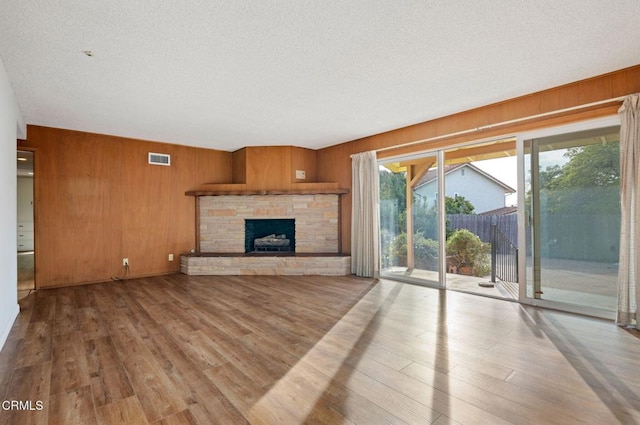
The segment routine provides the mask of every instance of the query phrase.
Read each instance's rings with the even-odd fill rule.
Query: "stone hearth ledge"
[[[205,254],[186,254],[181,256],[181,272],[188,275],[309,275],[332,276],[343,276],[351,274],[351,257],[337,254],[293,255],[277,255],[263,254],[257,255],[231,254],[222,254],[218,255],[209,253]]]

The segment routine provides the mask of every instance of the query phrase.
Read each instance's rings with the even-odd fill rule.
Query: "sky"
[[[517,157],[514,156],[473,162],[474,165],[511,187],[517,190]],[[561,150],[547,151],[540,155],[540,167],[543,170],[552,165],[564,165],[569,159],[565,157],[566,149],[559,149]],[[506,196],[506,206],[517,205],[517,193]]]

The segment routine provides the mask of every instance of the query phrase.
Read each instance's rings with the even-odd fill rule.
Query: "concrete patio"
[[[542,299],[547,300],[600,308],[611,311],[615,311],[617,302],[617,264],[543,258],[542,263]],[[493,287],[480,286],[490,282],[490,276],[478,277],[446,273],[446,285],[448,289],[488,296],[509,299],[518,299],[518,283],[498,281]],[[384,277],[391,278],[396,278],[416,283],[439,284],[439,277],[438,272],[418,269],[409,270],[405,267],[390,267],[382,271]],[[527,281],[532,282],[532,268],[528,263],[527,268]],[[532,284],[527,286],[528,296],[532,295]]]

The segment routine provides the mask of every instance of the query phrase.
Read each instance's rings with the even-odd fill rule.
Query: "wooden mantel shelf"
[[[236,196],[263,195],[304,195],[327,194],[345,194],[349,193],[349,189],[343,189],[338,187],[338,183],[332,182],[320,182],[308,183],[291,183],[288,187],[284,188],[270,189],[260,188],[242,183],[232,183],[228,184],[213,183],[203,184],[196,189],[185,192],[185,195],[198,197],[201,196],[223,196],[227,195]]]
[[[237,196],[260,195],[304,195],[327,194],[345,194],[349,193],[349,189],[300,189],[278,190],[248,190],[197,190],[185,192],[185,195],[198,197],[201,196],[222,196],[226,195]]]

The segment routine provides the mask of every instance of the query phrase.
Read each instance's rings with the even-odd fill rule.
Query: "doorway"
[[[35,290],[35,265],[34,224],[34,153],[30,151],[18,150],[17,153],[17,254],[18,276],[17,287],[18,285],[18,299],[22,299]]]
[[[380,191],[381,253],[381,272],[382,276],[433,286],[440,286],[442,281],[440,255],[441,236],[439,230],[440,213],[436,195],[425,196],[419,192],[420,185],[425,181],[429,181],[436,193],[438,184],[438,155],[426,155],[418,158],[412,158],[392,163],[386,163],[379,167]]]
[[[517,213],[518,209],[516,140],[513,136],[502,139],[449,149],[445,153],[445,168],[444,173],[446,224],[447,288],[475,294],[513,300],[518,299],[518,264]]]

